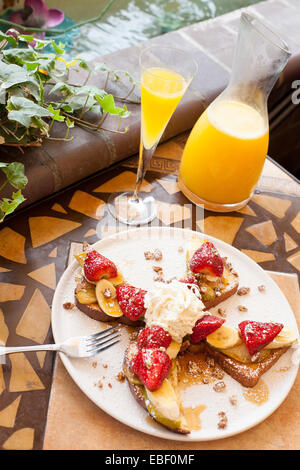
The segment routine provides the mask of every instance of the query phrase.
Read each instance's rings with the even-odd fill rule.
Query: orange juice
[[[214,203],[225,204],[232,204],[241,202],[249,198],[259,178],[267,152],[269,139],[268,124],[262,115],[255,109],[241,102],[217,100],[203,113],[192,130],[185,147],[180,168],[180,178],[186,187],[201,199]]]
[[[179,74],[174,71],[165,68],[155,67],[147,68],[142,74],[141,81],[141,120],[142,138],[143,144],[146,149],[152,148],[159,140],[169,120],[176,108],[185,91],[187,84],[184,78]]]

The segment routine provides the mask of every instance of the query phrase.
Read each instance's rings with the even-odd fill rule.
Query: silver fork
[[[73,337],[68,339],[62,343],[54,344],[32,346],[16,347],[0,347],[0,356],[12,353],[35,351],[56,351],[61,352],[70,357],[80,358],[93,356],[101,352],[106,350],[116,344],[121,340],[117,339],[120,337],[119,330],[120,324],[100,332],[91,335],[78,337]]]

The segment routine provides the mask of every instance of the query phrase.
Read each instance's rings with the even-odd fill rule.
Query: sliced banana
[[[280,332],[274,339],[272,342],[265,346],[265,349],[274,349],[282,347],[287,347],[294,343],[298,338],[299,336],[296,330],[290,329],[284,327]]]
[[[109,280],[105,279],[101,279],[101,280],[97,282],[95,291],[96,293],[97,300],[101,309],[108,315],[112,317],[122,317],[123,313],[116,298],[116,289]]]
[[[113,286],[117,286],[123,283],[124,281],[124,279],[121,273],[119,271],[118,274],[116,277],[112,278],[108,278],[108,280]]]
[[[242,340],[238,333],[237,329],[224,325],[222,326],[212,333],[206,337],[206,341],[212,346],[218,349],[224,349],[231,348],[237,345],[242,343]]]
[[[166,350],[166,352],[170,358],[171,359],[175,359],[177,356],[179,352],[181,347],[181,343],[175,342],[177,341],[172,340],[172,341]]]

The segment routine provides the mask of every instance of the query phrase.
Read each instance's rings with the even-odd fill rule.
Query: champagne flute
[[[185,51],[171,47],[157,45],[153,45],[142,51],[140,57],[141,85],[141,134],[138,166],[136,183],[134,191],[111,195],[108,200],[108,207],[112,215],[118,220],[129,225],[141,225],[146,224],[153,220],[157,213],[156,204],[153,197],[140,192],[144,177],[149,163],[167,125],[177,106],[197,72],[198,67],[196,61]]]

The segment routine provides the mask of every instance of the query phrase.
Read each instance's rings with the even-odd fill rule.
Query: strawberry
[[[161,327],[156,325],[155,325],[142,329],[138,336],[138,345],[139,349],[145,348],[158,348],[163,347],[167,349],[171,342],[172,338],[170,334]]]
[[[128,285],[121,285],[116,288],[117,299],[120,307],[124,315],[131,320],[134,321],[141,317],[145,312],[146,309],[144,303],[144,298],[147,291]]]
[[[197,279],[191,276],[191,277],[180,279],[180,282],[188,284],[194,284],[198,286],[198,282]]]
[[[202,244],[200,248],[196,250],[189,263],[191,271],[194,273],[204,273],[213,275],[218,277],[222,276],[224,268],[224,264],[222,259],[220,255],[212,242],[207,241]]]
[[[95,250],[91,250],[91,251],[87,253],[84,264],[84,274],[86,279],[91,282],[97,282],[103,278],[112,278],[117,276],[118,274],[117,268],[114,263],[105,257]]]
[[[197,321],[193,329],[192,335],[191,336],[191,340],[193,343],[197,343],[205,338],[216,330],[221,327],[221,326],[225,321],[226,320],[212,315],[204,315],[203,317],[198,320]]]
[[[131,366],[135,374],[139,377],[141,381],[146,387],[150,391],[154,391],[161,387],[163,381],[168,375],[172,365],[172,362],[168,355],[164,352],[156,349],[140,349],[131,361]]]
[[[249,352],[251,356],[255,354],[268,344],[273,341],[275,337],[279,334],[282,329],[284,325],[280,323],[267,323],[252,321],[242,321],[238,326],[240,330],[242,337]]]

